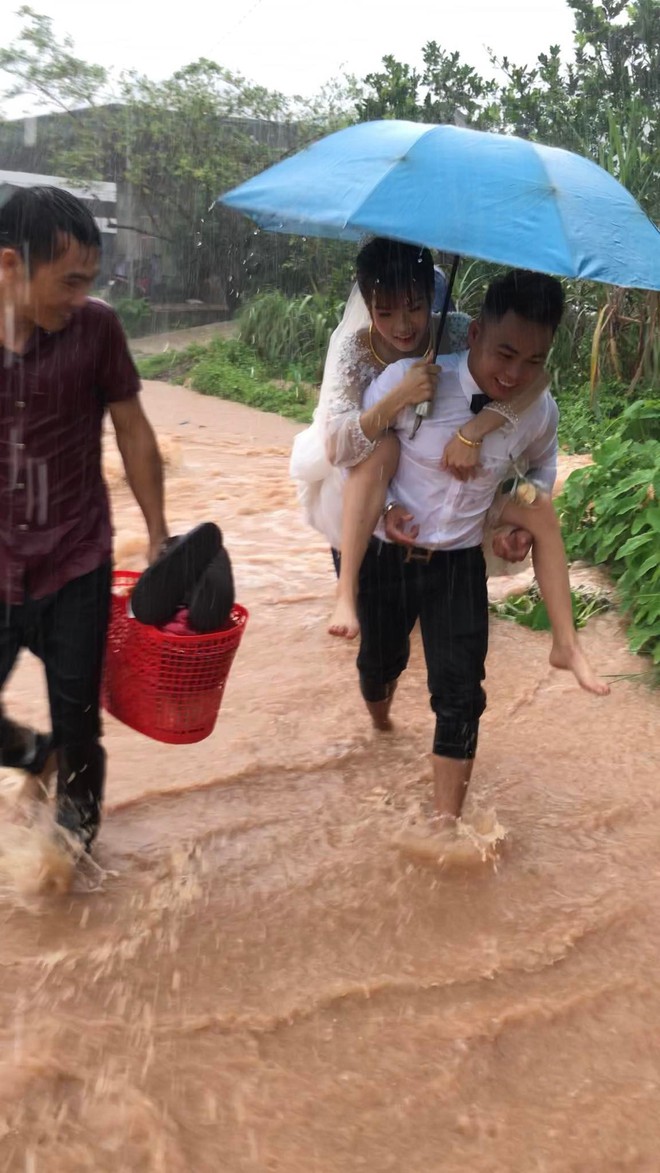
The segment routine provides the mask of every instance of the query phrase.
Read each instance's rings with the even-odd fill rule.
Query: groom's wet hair
[[[551,327],[553,335],[559,326],[564,308],[564,293],[560,282],[555,278],[542,273],[525,270],[512,270],[503,276],[494,280],[488,287],[481,310],[481,318],[499,321],[509,311],[534,324]]]
[[[29,188],[20,188],[0,202],[0,248],[6,247],[17,250],[32,273],[41,265],[52,263],[65,253],[73,239],[87,249],[100,249],[102,244],[99,228],[89,207],[69,192],[53,186],[36,186]]]
[[[431,305],[433,301],[435,276],[432,255],[427,248],[378,237],[368,242],[359,252],[356,262],[356,275],[359,288],[367,307],[371,309],[375,297],[381,292],[386,298],[415,295],[423,297]]]

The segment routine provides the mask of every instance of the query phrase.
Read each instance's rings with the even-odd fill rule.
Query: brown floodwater
[[[234,563],[239,597],[251,613],[214,734],[202,744],[174,748],[152,742],[107,718],[105,739],[109,757],[106,816],[95,856],[65,893],[34,893],[51,863],[41,826],[26,828],[17,775],[7,770],[0,782],[0,1173],[385,1173],[610,1173],[660,1169],[660,794],[659,699],[636,680],[616,680],[609,699],[592,698],[547,664],[548,637],[495,620],[488,666],[489,701],[467,809],[465,843],[441,864],[397,851],[396,837],[423,826],[432,724],[419,641],[396,699],[394,734],[374,735],[360,703],[353,649],[325,635],[334,579],[327,547],[299,518],[286,467],[294,426],[276,417],[151,383],[144,397],[168,458],[169,513],[175,532],[208,518],[220,523]],[[117,561],[126,568],[143,566],[140,518],[111,452],[107,461],[115,509]],[[589,626],[584,641],[603,674],[640,673],[614,615]],[[39,666],[26,655],[7,689],[8,706],[15,716],[45,724],[45,696]]]

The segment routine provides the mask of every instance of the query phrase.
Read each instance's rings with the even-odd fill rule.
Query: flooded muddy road
[[[419,642],[396,698],[394,734],[374,735],[362,710],[353,663],[356,650],[325,635],[334,583],[329,551],[300,520],[286,468],[294,426],[281,419],[158,384],[147,384],[144,398],[168,459],[169,515],[175,533],[207,518],[219,522],[234,563],[239,599],[252,614],[213,736],[197,746],[172,747],[153,743],[107,718],[109,769],[106,816],[95,858],[68,895],[33,896],[29,891],[39,834],[19,826],[16,774],[0,781],[0,1172],[5,1173],[385,1173],[655,1173],[659,1165],[660,743],[658,698],[634,681],[617,681],[606,701],[587,695],[548,665],[549,637],[494,621],[487,681],[489,700],[467,812],[475,826],[494,812],[507,833],[498,860],[443,868],[411,864],[392,847],[395,835],[416,819],[428,791],[431,719]],[[143,566],[143,536],[138,512],[109,453],[118,565]],[[592,622],[584,639],[600,672],[639,672],[613,614]],[[12,713],[45,724],[45,696],[38,664],[25,657],[6,694]]]

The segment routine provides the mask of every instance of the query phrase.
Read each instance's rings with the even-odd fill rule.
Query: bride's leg
[[[398,466],[399,444],[395,434],[388,432],[368,458],[349,470],[344,489],[342,527],[341,558],[336,603],[328,630],[333,635],[353,640],[358,635],[357,596],[359,571],[369,542],[383,509],[388,485]]]

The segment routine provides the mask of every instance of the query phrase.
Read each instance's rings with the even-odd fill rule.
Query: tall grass
[[[271,371],[286,379],[316,383],[320,381],[330,336],[340,320],[343,310],[343,302],[336,298],[313,294],[290,299],[276,290],[260,294],[244,306],[239,316],[239,336],[242,342],[251,348]]]

